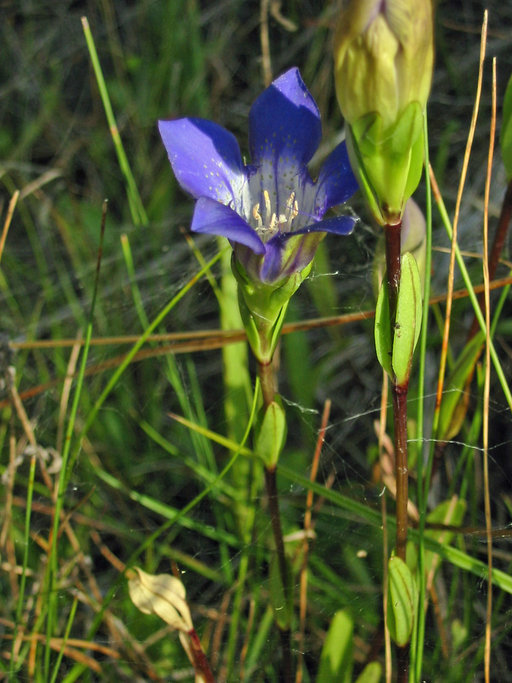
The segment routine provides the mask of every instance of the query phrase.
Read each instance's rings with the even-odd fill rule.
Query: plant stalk
[[[276,466],[265,467],[265,480],[269,509],[281,580],[286,604],[289,604],[291,584],[286,560],[284,543],[279,506],[277,485]],[[258,362],[258,372],[264,406],[268,407],[274,400],[276,395],[276,378],[273,364]],[[289,627],[285,629],[279,628],[283,653],[282,666],[282,677],[283,683],[291,683],[292,677],[291,633]]]
[[[276,467],[269,468],[265,467],[265,480],[271,521],[276,549],[281,580],[283,587],[285,603],[289,605],[290,591],[290,579],[285,554],[285,550],[279,508],[277,486]],[[291,636],[290,627],[286,629],[279,628],[283,653],[283,661],[282,680],[286,683],[291,683],[292,677]]]
[[[403,384],[399,385],[393,376],[392,383],[394,426],[395,468],[396,486],[396,518],[397,522],[396,543],[396,555],[405,562],[408,525],[408,468],[407,445],[407,404],[408,380]],[[401,223],[385,226],[385,232],[387,279],[391,333],[391,339],[394,339],[398,292],[401,275]],[[397,683],[407,683],[409,679],[409,645],[397,648]]]
[[[404,385],[393,386],[394,433],[396,480],[396,515],[397,521],[396,544],[396,553],[405,562],[408,524],[408,514],[407,510],[408,498],[408,471],[407,448],[407,398],[408,384]]]
[[[407,401],[408,383],[398,386],[394,378],[392,384],[394,421],[394,433],[396,484],[396,514],[397,522],[396,553],[404,562],[406,558],[406,550],[408,519],[407,511],[408,495],[407,427]],[[387,281],[389,299],[391,334],[391,340],[394,336],[398,291],[401,273],[401,223],[385,226]]]
[[[204,652],[199,638],[194,628],[188,634],[192,655],[194,662],[193,664],[196,674],[201,676],[205,683],[215,683],[215,679],[212,672],[207,658]]]

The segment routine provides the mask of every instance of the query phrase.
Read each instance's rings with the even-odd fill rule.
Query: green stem
[[[279,506],[276,471],[276,466],[265,467],[265,481],[270,515],[281,581],[283,586],[284,597],[286,605],[290,604],[291,594],[291,584],[288,567],[286,560],[284,541]],[[272,361],[268,363],[258,362],[258,371],[264,407],[268,407],[274,402],[276,394],[276,380],[274,368]],[[281,642],[283,654],[282,667],[282,679],[284,683],[291,683],[292,676],[291,632],[289,627],[285,629],[280,628]]]
[[[258,361],[258,374],[260,381],[263,403],[266,408],[274,401],[276,393],[276,382],[274,368],[271,360],[269,363]]]
[[[425,479],[423,445],[426,355],[428,328],[430,289],[430,280],[432,257],[432,198],[430,178],[428,171],[425,175],[426,193],[426,209],[425,213],[426,227],[425,288],[424,288],[422,326],[419,347],[419,364],[417,398],[417,464],[416,468],[417,480],[417,502],[420,515],[418,530],[418,590],[419,594],[416,637],[415,644],[412,649],[412,658],[415,676],[415,680],[421,680],[425,634],[425,607],[426,585],[424,533],[427,509],[427,495],[423,484]],[[425,168],[429,169],[428,129],[427,118],[425,114],[424,123]]]
[[[290,604],[290,597],[291,585],[285,551],[279,507],[277,485],[276,466],[269,468],[265,467],[265,480],[268,499],[269,509],[275,544],[281,581],[283,585],[284,597],[286,605]],[[282,680],[286,683],[291,682],[292,678],[291,635],[290,627],[283,629],[280,628],[281,641],[283,653],[283,661]]]

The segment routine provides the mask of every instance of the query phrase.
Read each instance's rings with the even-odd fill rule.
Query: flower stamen
[[[263,190],[263,194],[265,206],[265,222],[267,225],[272,223],[272,208],[269,194],[267,190]]]
[[[299,208],[295,190],[291,193],[286,203],[284,212],[278,215],[273,209],[269,192],[263,189],[263,202],[264,206],[261,213],[260,211],[261,203],[259,202],[254,205],[251,211],[252,225],[259,235],[266,240],[278,232],[292,232],[292,223],[299,213]]]
[[[292,222],[297,216],[299,212],[298,203],[296,199],[296,193],[292,192],[286,204],[286,210],[284,214],[280,214],[279,219],[279,225],[281,230],[285,232],[291,231],[292,227]]]
[[[258,202],[257,204],[253,206],[252,213],[253,218],[256,222],[256,229],[258,230],[262,230],[263,228],[262,218],[259,212],[260,205]]]

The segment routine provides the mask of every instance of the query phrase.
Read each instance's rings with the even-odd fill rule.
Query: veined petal
[[[333,217],[327,218],[309,225],[292,233],[286,233],[282,235],[282,238],[289,239],[297,235],[306,235],[311,233],[326,232],[342,235],[347,235],[351,233],[357,221],[353,216],[346,216]]]
[[[260,274],[262,281],[269,283],[302,270],[313,260],[317,247],[327,232],[342,235],[347,235],[351,233],[356,222],[355,218],[348,216],[330,218],[316,222],[299,230],[288,233],[278,233],[265,244],[265,255],[260,270]]]
[[[296,166],[305,165],[312,157],[320,142],[321,134],[320,114],[317,105],[304,83],[297,68],[292,68],[272,83],[257,99],[252,106],[249,115],[249,141],[252,160],[253,164],[260,166],[266,159],[274,163],[274,173],[278,175],[278,163],[282,162]]]
[[[347,150],[345,141],[342,141],[331,153],[324,162],[320,170],[319,176],[316,185],[316,193],[315,206],[321,216],[328,209],[344,202],[351,197],[358,188],[358,183],[352,171]]]
[[[170,121],[159,121],[158,127],[175,175],[182,188],[196,198],[204,196],[226,204],[233,200],[239,199],[246,179],[246,174],[237,140],[231,133],[214,122],[197,118],[184,118]]]
[[[282,278],[286,275],[283,270],[283,253],[285,241],[282,234],[278,234],[265,244],[265,255],[261,264],[260,271],[260,277],[263,282],[270,283]]]
[[[245,220],[229,207],[207,197],[200,197],[196,203],[191,225],[191,230],[200,233],[205,233],[225,237],[231,241],[247,246],[256,254],[265,254],[265,246],[253,228],[247,224]]]
[[[260,271],[262,281],[269,283],[275,282],[302,271],[310,264],[314,257],[319,244],[325,236],[325,232],[312,230],[308,232],[283,234],[278,235],[265,244],[266,252]]]

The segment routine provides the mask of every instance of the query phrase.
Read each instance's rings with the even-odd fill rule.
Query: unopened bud
[[[185,599],[186,594],[184,584],[173,576],[165,574],[151,575],[136,567],[135,570],[136,574],[129,579],[128,585],[131,600],[140,611],[146,614],[155,614],[178,631],[187,633],[194,629],[189,608]]]
[[[405,203],[419,183],[423,161],[423,137],[422,119],[431,84],[433,61],[433,33],[431,0],[349,0],[341,13],[336,33],[334,50],[336,91],[341,110],[348,125],[347,140],[352,165],[377,221],[383,224],[400,222]]]

